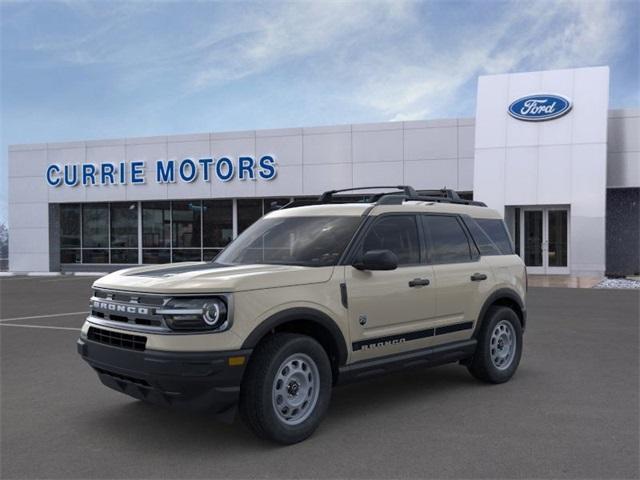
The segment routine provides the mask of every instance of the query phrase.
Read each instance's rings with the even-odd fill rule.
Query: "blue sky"
[[[1,97],[0,221],[7,221],[7,148],[10,144],[328,124],[474,116],[476,77],[482,74],[599,65],[611,66],[611,108],[639,106],[640,3],[634,0],[624,1],[501,2],[475,1],[406,2],[390,1],[264,3],[224,2],[10,2],[0,2],[2,41]]]

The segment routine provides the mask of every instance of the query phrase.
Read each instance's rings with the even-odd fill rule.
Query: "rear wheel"
[[[502,383],[508,381],[518,368],[522,352],[522,329],[518,315],[511,309],[507,307],[491,307],[488,311],[481,327],[477,338],[478,342],[477,350],[468,366],[469,372],[477,379],[491,383]]]
[[[253,354],[242,384],[240,400],[240,412],[246,423],[258,436],[284,444],[296,443],[309,437],[316,429],[328,408],[331,391],[332,379],[331,367],[327,354],[319,343],[307,336],[290,333],[280,333],[269,337],[258,346]]]

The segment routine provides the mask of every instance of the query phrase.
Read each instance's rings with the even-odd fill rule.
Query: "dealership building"
[[[106,271],[133,264],[209,260],[263,214],[294,199],[313,197],[326,190],[373,185],[410,185],[419,190],[447,188],[484,203],[504,214],[517,253],[523,257],[530,273],[586,275],[631,275],[640,273],[640,109],[609,110],[609,67],[586,68],[481,76],[478,80],[475,118],[444,119],[165,136],[9,146],[9,216],[10,238],[9,270],[14,271]]]

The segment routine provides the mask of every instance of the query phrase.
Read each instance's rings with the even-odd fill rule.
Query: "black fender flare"
[[[294,321],[305,321],[313,323],[321,327],[328,332],[337,348],[337,352],[339,365],[345,365],[348,354],[347,345],[342,332],[335,321],[325,313],[315,309],[306,307],[295,307],[280,311],[272,315],[262,322],[251,332],[242,345],[241,349],[251,349],[255,348],[262,338],[272,330],[286,323]]]
[[[492,293],[485,301],[478,316],[478,320],[475,327],[472,338],[476,338],[480,330],[488,309],[495,303],[501,300],[506,299],[517,304],[521,312],[516,312],[520,318],[521,322],[522,330],[524,332],[526,325],[527,314],[525,305],[518,292],[510,288],[500,288]]]

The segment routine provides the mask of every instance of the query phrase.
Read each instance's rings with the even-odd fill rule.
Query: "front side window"
[[[314,216],[312,217],[290,217],[262,218],[247,229],[225,250],[216,259],[216,263],[228,265],[249,264],[271,264],[294,265],[318,267],[335,265],[338,261],[361,220],[361,217],[345,216]]]
[[[420,244],[415,215],[391,215],[377,219],[369,231],[367,232],[362,244],[361,254],[373,250],[390,250],[398,257],[398,265],[418,264],[420,261]]]
[[[455,263],[468,262],[472,260],[471,252],[469,242],[461,224],[455,216],[425,215],[423,217],[429,253],[430,262],[434,264]]]

